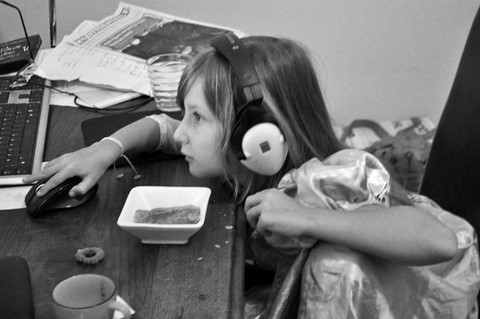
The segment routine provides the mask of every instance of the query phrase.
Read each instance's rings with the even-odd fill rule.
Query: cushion
[[[351,124],[345,127],[336,128],[338,138],[348,147],[366,150],[379,158],[398,182],[409,190],[416,192],[419,190],[420,184],[430,151],[433,138],[436,128],[435,124],[428,117],[412,117],[403,119],[388,121],[376,121],[365,119],[354,120]]]

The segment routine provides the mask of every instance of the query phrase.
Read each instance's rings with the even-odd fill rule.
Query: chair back
[[[477,12],[468,37],[451,90],[439,122],[425,170],[419,193],[428,196],[445,209],[462,217],[472,224],[478,235],[480,228],[480,16]]]

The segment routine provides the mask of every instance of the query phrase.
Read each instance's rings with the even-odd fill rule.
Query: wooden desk
[[[23,210],[0,212],[0,256],[17,255],[26,259],[30,268],[37,319],[52,319],[51,291],[58,282],[70,276],[85,273],[105,274],[117,283],[119,295],[129,303],[136,312],[135,318],[143,319],[166,318],[241,318],[243,311],[243,231],[244,219],[237,220],[233,203],[229,191],[216,181],[195,179],[189,174],[187,165],[183,159],[136,165],[137,170],[142,174],[141,180],[134,180],[132,171],[127,167],[118,168],[126,175],[122,180],[116,179],[111,169],[99,182],[99,191],[94,199],[79,208],[51,213],[40,218],[32,218]],[[209,186],[212,190],[211,200],[203,228],[191,238],[187,245],[143,245],[140,240],[119,228],[116,223],[130,188],[140,185],[191,186]],[[80,124],[84,119],[102,115],[74,108],[52,106],[45,158],[49,160],[67,152],[73,151],[83,146]],[[93,246],[102,247],[105,252],[105,259],[97,265],[89,266],[78,263],[74,256],[77,250]]]

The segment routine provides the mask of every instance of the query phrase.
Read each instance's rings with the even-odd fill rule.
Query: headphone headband
[[[250,60],[251,60],[241,40],[232,32],[228,32],[223,35],[213,38],[210,44],[220,54],[227,60],[234,70],[235,73],[238,77],[248,103],[255,100],[263,100],[263,95],[261,89],[260,81],[254,68]]]

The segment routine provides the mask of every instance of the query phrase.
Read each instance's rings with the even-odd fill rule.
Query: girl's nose
[[[188,137],[186,133],[183,128],[183,121],[181,121],[181,122],[175,131],[173,135],[173,137],[175,140],[183,145],[188,143]]]

